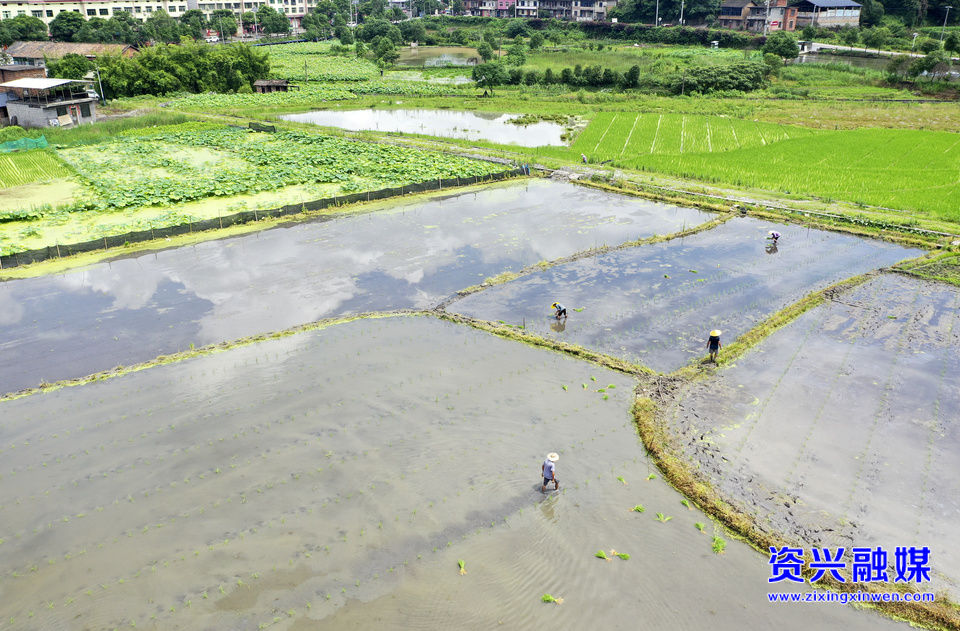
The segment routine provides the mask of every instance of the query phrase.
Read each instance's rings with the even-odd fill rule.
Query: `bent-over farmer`
[[[551,306],[556,310],[556,319],[560,321],[561,317],[566,318],[567,316],[567,311],[565,307],[561,304],[555,301]]]

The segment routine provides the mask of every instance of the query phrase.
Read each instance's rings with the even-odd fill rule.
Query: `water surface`
[[[704,354],[710,330],[721,329],[721,340],[728,343],[763,319],[814,291],[846,278],[922,254],[919,250],[793,225],[772,224],[750,218],[737,218],[709,231],[681,239],[627,249],[551,268],[467,297],[448,306],[449,310],[488,320],[501,320],[511,324],[525,324],[530,332],[571,342],[669,372]],[[568,308],[568,319],[558,322],[550,316],[550,305],[556,300]],[[765,238],[769,230],[777,230],[783,235],[777,248]]]
[[[0,389],[3,393],[134,363],[188,348],[287,328],[322,318],[367,311],[407,308],[430,308],[457,291],[501,273],[606,244],[616,244],[646,236],[673,232],[710,219],[710,214],[543,180],[525,180],[424,201],[403,201],[374,212],[268,230],[259,233],[119,259],[60,275],[0,283],[0,349],[7,360],[0,365]]]
[[[0,619],[22,621],[37,629],[110,628],[256,629],[281,622],[284,628],[373,628],[438,629],[501,627],[634,628],[639,618],[656,628],[882,629],[903,626],[845,606],[770,606],[767,557],[729,538],[726,555],[711,554],[711,534],[726,535],[702,514],[680,505],[681,496],[658,479],[645,481],[651,471],[631,423],[632,379],[567,357],[427,317],[359,321],[133,373],[122,377],[0,403],[4,443],[3,506]],[[561,492],[541,495],[540,464],[549,451],[558,451]],[[605,562],[593,556],[598,549],[628,553],[632,559]],[[541,603],[544,592],[566,598],[562,606]],[[459,574],[457,559],[464,559],[467,575]],[[705,522],[707,534],[697,532],[694,523]],[[643,503],[648,513],[629,511]]]
[[[360,110],[322,110],[280,116],[285,120],[356,131],[400,132],[469,140],[482,140],[497,143],[534,147],[539,146],[561,146],[566,144],[562,138],[565,128],[554,122],[541,122],[528,125],[517,125],[507,122],[521,115],[475,111],[407,109],[391,110],[364,109]]]

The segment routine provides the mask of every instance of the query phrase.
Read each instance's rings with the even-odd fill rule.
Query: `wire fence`
[[[529,175],[529,166],[522,166],[517,168],[483,176],[431,180],[424,182],[327,198],[265,210],[252,210],[171,226],[161,227],[115,235],[107,235],[90,241],[68,244],[60,244],[0,256],[0,269],[9,268],[82,253],[121,247],[134,243],[203,231],[220,229],[270,218],[280,218],[359,202],[380,200],[405,195],[498,181],[518,176]]]

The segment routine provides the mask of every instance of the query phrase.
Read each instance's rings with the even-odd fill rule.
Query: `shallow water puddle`
[[[518,627],[540,619],[579,629],[599,618],[619,627],[639,615],[691,627],[716,626],[721,615],[735,628],[744,618],[777,627],[894,625],[842,607],[773,607],[765,603],[767,567],[761,556],[732,540],[724,557],[711,554],[709,537],[692,526],[705,517],[680,505],[680,496],[658,481],[644,481],[649,470],[630,420],[631,379],[573,360],[428,317],[363,320],[0,404],[3,437],[2,520],[0,619],[39,628],[256,628],[280,623],[282,628],[348,627],[356,615],[402,612],[393,628],[450,628],[452,622],[508,620]],[[551,449],[560,452],[561,493],[540,494],[540,462]],[[630,561],[595,559],[599,548],[631,553]],[[550,590],[571,600],[560,609],[538,601]],[[465,559],[467,575],[459,575],[455,559]],[[663,523],[652,519],[657,511],[674,518]],[[644,514],[627,511],[640,502],[648,508]]]
[[[365,311],[431,307],[458,290],[481,282],[488,277],[605,244],[612,245],[646,236],[669,233],[711,219],[707,213],[541,180],[525,180],[426,201],[408,202],[371,213],[268,230],[255,234],[116,260],[58,276],[0,283],[0,324],[5,332],[0,344],[7,359],[0,367],[0,392],[5,393],[27,387],[139,362],[178,350],[278,330],[327,317]]]
[[[753,219],[734,219],[717,228],[682,239],[628,249],[555,267],[472,295],[450,305],[448,310],[487,320],[525,325],[530,333],[561,339],[663,371],[675,370],[693,358],[706,355],[706,339],[712,329],[721,329],[725,343],[752,328],[757,322],[814,291],[846,278],[922,254],[900,246],[790,225],[771,224]],[[550,316],[553,301],[560,301],[568,310],[568,319],[558,322]],[[784,235],[774,252],[765,237],[772,228]]]
[[[817,308],[761,343],[758,349],[710,382],[687,393],[676,412],[688,451],[725,490],[773,514],[775,523],[789,529],[800,523],[810,536],[849,545],[887,547],[892,555],[896,546],[930,546],[935,589],[960,580],[960,540],[954,527],[960,511],[960,469],[955,465],[960,442],[956,419],[960,416],[960,397],[953,382],[960,367],[960,322],[956,317],[960,296],[955,288],[886,273],[823,307]],[[767,488],[780,499],[770,503],[757,488]],[[729,461],[716,466],[721,457]]]
[[[386,110],[365,109],[361,110],[323,110],[279,116],[283,120],[358,131],[398,132],[526,146],[561,146],[567,144],[561,139],[565,129],[560,125],[552,122],[540,122],[527,125],[518,125],[508,122],[521,115],[475,111],[430,110],[413,109]]]

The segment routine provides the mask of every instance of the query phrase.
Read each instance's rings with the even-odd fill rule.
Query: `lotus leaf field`
[[[379,75],[379,70],[375,64],[365,59],[352,56],[334,55],[330,53],[330,46],[324,43],[304,42],[270,47],[269,53],[272,76],[279,79],[322,81],[364,81]]]
[[[225,197],[254,193],[307,182],[340,183],[341,193],[362,190],[353,182],[360,177],[386,187],[458,176],[480,176],[503,170],[501,165],[390,146],[355,142],[333,137],[299,132],[281,132],[269,135],[213,124],[189,124],[165,130],[129,133],[111,144],[65,150],[62,155],[84,176],[92,195],[77,203],[77,209],[106,210],[169,205],[216,196]],[[205,148],[207,159],[197,162],[189,151]]]

